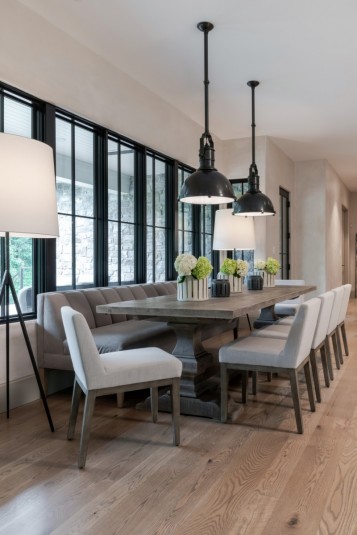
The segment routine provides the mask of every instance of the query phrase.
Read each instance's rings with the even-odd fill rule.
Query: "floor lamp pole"
[[[10,375],[10,353],[9,306],[10,290],[12,295],[29,355],[40,392],[41,397],[45,410],[51,431],[54,432],[54,427],[47,402],[34,355],[22,312],[19,303],[10,270],[10,258],[9,237],[9,233],[5,232],[5,271],[2,280],[0,290],[0,305],[5,297],[5,313],[6,335],[6,392],[7,418],[9,418],[10,396],[9,398]]]

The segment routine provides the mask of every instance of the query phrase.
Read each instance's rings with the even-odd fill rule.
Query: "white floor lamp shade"
[[[7,232],[12,236],[17,236],[39,238],[59,237],[56,196],[55,177],[52,148],[41,142],[31,139],[8,134],[0,134],[0,184],[1,188],[0,205],[0,232]]]
[[[232,213],[232,209],[218,209],[215,214],[215,220],[213,242],[213,250],[232,250],[236,249],[241,250],[251,250],[255,249],[255,238],[254,219],[252,216],[248,217],[235,217]]]
[[[7,417],[9,417],[10,400],[9,393],[10,378],[9,369],[10,354],[9,313],[10,293],[11,293],[42,399],[51,431],[55,431],[34,355],[10,270],[10,235],[16,237],[39,238],[53,238],[59,236],[56,195],[55,175],[52,148],[45,144],[32,139],[8,134],[0,133],[0,235],[5,237],[5,268],[0,287],[0,305],[4,300],[5,308],[6,340],[6,395]]]

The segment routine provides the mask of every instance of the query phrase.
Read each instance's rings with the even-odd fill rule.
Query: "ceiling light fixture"
[[[199,161],[200,163],[199,168],[191,175],[187,177],[183,185],[178,199],[182,202],[194,204],[211,204],[230,203],[236,200],[231,182],[222,174],[218,172],[214,165],[215,158],[214,153],[215,152],[213,140],[209,131],[208,84],[209,86],[208,73],[208,34],[214,27],[212,23],[208,22],[200,22],[196,27],[204,33],[204,83],[205,93],[205,130],[200,139]]]
[[[251,88],[252,102],[252,162],[249,169],[248,184],[248,191],[235,202],[233,206],[233,214],[241,216],[262,216],[275,215],[275,211],[271,200],[259,190],[259,178],[257,166],[255,160],[255,88],[259,85],[259,81],[250,81],[246,84]]]

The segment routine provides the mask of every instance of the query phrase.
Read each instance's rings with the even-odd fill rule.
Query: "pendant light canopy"
[[[213,140],[209,131],[208,87],[209,83],[208,76],[208,34],[214,27],[212,23],[208,22],[200,22],[197,26],[199,30],[204,33],[204,77],[205,99],[205,130],[200,139],[199,162],[199,167],[193,174],[186,178],[181,190],[179,197],[179,201],[194,204],[211,204],[230,203],[235,200],[232,184],[224,175],[218,172],[214,165],[215,159],[214,152],[215,152]]]
[[[233,214],[241,216],[262,216],[275,215],[275,211],[271,200],[259,190],[259,175],[255,159],[255,88],[259,85],[259,81],[250,81],[246,84],[251,88],[252,102],[252,162],[249,169],[248,184],[248,191],[235,202],[233,206]]]

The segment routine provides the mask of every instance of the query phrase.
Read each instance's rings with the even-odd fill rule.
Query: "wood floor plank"
[[[80,424],[74,441],[67,442],[66,433],[70,403],[70,393],[60,393],[48,399],[56,430],[55,434],[50,432],[40,401],[13,410],[9,421],[0,414],[0,534],[13,535],[82,535],[275,535],[294,533],[301,535],[357,535],[357,302],[351,299],[346,325],[350,353],[328,389],[322,385],[322,402],[315,413],[310,413],[305,383],[301,383],[305,434],[297,435],[291,396],[285,377],[280,376],[267,383],[264,375],[260,375],[257,397],[249,393],[247,405],[240,404],[240,384],[230,384],[230,413],[233,420],[228,424],[192,417],[181,417],[181,447],[173,448],[170,414],[159,414],[159,423],[153,425],[148,414],[129,406],[118,410],[114,399],[104,398],[97,403],[85,471],[76,468],[79,443]],[[213,350],[232,338],[229,333],[210,342]]]

